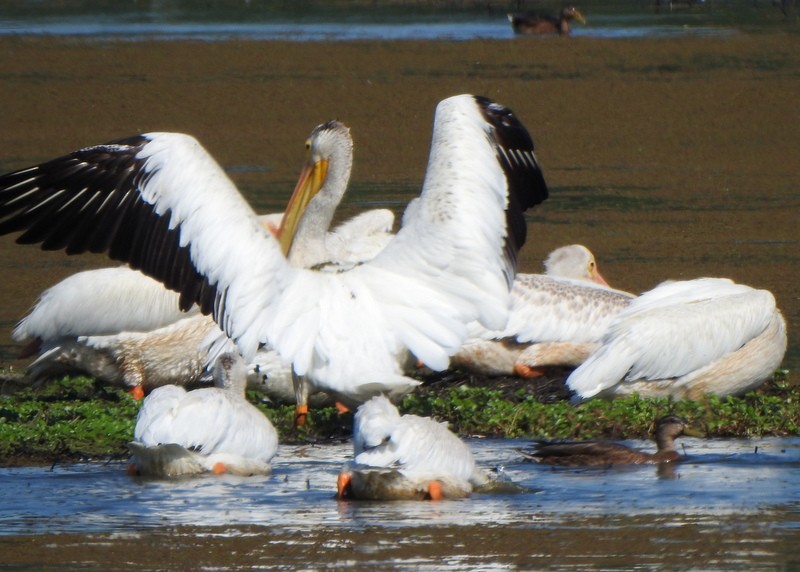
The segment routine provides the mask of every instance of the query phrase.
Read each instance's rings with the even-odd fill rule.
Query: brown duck
[[[558,16],[523,13],[511,14],[507,15],[513,29],[516,34],[551,34],[568,35],[570,32],[570,21],[574,19],[584,25],[586,21],[578,9],[574,6],[567,6],[562,9]]]
[[[575,442],[538,442],[532,451],[520,451],[525,457],[540,463],[554,465],[589,466],[602,466],[632,464],[656,464],[674,462],[682,459],[675,446],[675,439],[682,434],[699,434],[688,428],[685,420],[679,417],[670,415],[659,419],[656,424],[655,435],[658,452],[648,453],[617,443],[597,441]]]

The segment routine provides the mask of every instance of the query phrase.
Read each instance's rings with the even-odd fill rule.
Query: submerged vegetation
[[[610,401],[594,400],[574,407],[564,400],[532,392],[530,386],[536,382],[464,378],[452,384],[453,375],[446,382],[428,383],[402,401],[401,411],[447,420],[451,428],[461,434],[519,438],[588,439],[597,438],[620,439],[643,438],[651,435],[655,419],[669,413],[680,415],[709,438],[716,437],[789,436],[800,435],[800,388],[790,382],[788,371],[780,371],[762,387],[741,397],[720,398],[709,396],[700,401],[674,401],[667,399],[646,399],[636,396]],[[67,462],[90,459],[115,459],[127,457],[126,444],[131,440],[139,403],[123,390],[102,385],[85,377],[71,377],[37,388],[23,388],[0,396],[0,465]],[[333,407],[312,411],[305,427],[293,428],[294,406],[269,404],[259,393],[251,392],[248,397],[275,423],[283,442],[343,439],[349,435],[353,415],[339,415]]]

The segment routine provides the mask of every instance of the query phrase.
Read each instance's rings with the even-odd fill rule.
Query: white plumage
[[[42,242],[44,248],[66,248],[68,252],[103,251],[140,269],[181,293],[182,308],[198,302],[203,312],[210,312],[248,362],[263,344],[272,345],[300,376],[319,388],[360,402],[378,393],[409,389],[418,383],[403,375],[402,365],[409,351],[432,368],[444,369],[467,335],[466,324],[475,319],[493,330],[504,326],[508,311],[508,291],[515,272],[515,254],[524,241],[525,225],[522,210],[542,201],[548,194],[527,132],[509,110],[483,98],[465,95],[443,100],[437,107],[428,169],[421,197],[395,237],[375,259],[342,273],[320,273],[289,266],[276,239],[262,228],[258,219],[220,167],[191,136],[172,133],[154,133],[77,151],[71,155],[0,177],[0,233],[25,231],[17,240],[24,243]],[[309,388],[301,383],[297,400],[302,403]]]
[[[354,464],[346,466],[339,478],[339,496],[349,498],[366,498],[387,500],[413,498],[450,498],[468,496],[475,486],[487,485],[489,478],[477,465],[469,448],[442,423],[414,415],[400,415],[396,407],[384,396],[377,396],[361,405],[355,415],[353,432],[354,448]]]
[[[208,356],[205,342],[217,329],[211,317],[200,315],[196,305],[187,313],[179,309],[179,296],[159,282],[127,267],[82,271],[63,280],[45,291],[13,333],[14,340],[30,342],[26,355],[38,352],[37,358],[28,368],[28,375],[35,382],[65,374],[82,373],[107,382],[133,388],[136,396],[166,384],[187,385],[205,377]],[[374,209],[363,212],[327,231],[334,212],[326,219],[314,197],[325,178],[317,176],[307,190],[311,202],[295,214],[289,206],[286,213],[259,216],[263,227],[280,236],[287,216],[299,216],[294,243],[286,232],[290,263],[297,265],[330,262],[340,269],[374,257],[390,239],[395,215],[387,209]],[[323,195],[344,194],[349,178],[352,161],[352,142],[348,128],[339,122],[333,121],[315,127],[307,142],[309,156],[297,187],[319,167],[320,157],[331,155],[331,148],[344,150],[335,158],[328,185],[338,186],[341,190]],[[258,351],[248,377],[250,386],[277,400],[294,399],[290,369],[268,349]]]
[[[602,340],[601,347],[568,377],[567,384],[581,400],[597,396],[610,397],[635,393],[648,397],[655,396],[696,399],[707,393],[723,396],[743,393],[756,387],[771,376],[783,359],[787,343],[785,324],[771,293],[717,278],[700,278],[686,281],[666,282],[641,295],[613,320]]]
[[[488,330],[475,323],[471,328],[471,336],[453,358],[453,365],[467,370],[490,375],[519,375],[531,377],[537,374],[536,368],[552,366],[577,366],[595,349],[613,317],[628,305],[635,296],[609,287],[599,272],[594,256],[584,245],[568,245],[552,251],[545,260],[546,274],[518,274],[512,287],[508,324],[501,330]]]
[[[230,353],[219,357],[214,369],[215,387],[187,391],[182,387],[169,385],[157,388],[144,401],[137,418],[133,441],[129,444],[133,464],[140,475],[173,476],[206,472],[228,472],[241,475],[266,474],[271,471],[270,461],[277,451],[277,433],[268,419],[245,398],[246,368],[240,356]]]

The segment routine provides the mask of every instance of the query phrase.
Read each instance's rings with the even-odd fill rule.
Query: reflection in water
[[[519,493],[476,494],[470,499],[435,502],[337,502],[334,497],[337,472],[351,452],[351,444],[281,447],[273,475],[248,478],[230,476],[156,480],[127,477],[121,463],[8,469],[0,470],[0,551],[30,563],[62,562],[103,562],[103,558],[162,566],[154,546],[169,550],[173,568],[195,566],[199,557],[209,565],[253,564],[284,567],[317,565],[407,566],[419,569],[482,570],[512,566],[596,568],[598,563],[620,566],[706,563],[705,569],[749,568],[788,562],[800,535],[800,478],[800,438],[750,441],[684,439],[689,461],[673,467],[668,479],[658,466],[595,468],[547,467],[522,461],[515,449],[526,444],[518,440],[471,440],[471,445],[483,467],[501,467],[505,475],[528,490]],[[652,447],[648,442],[633,442],[632,446]]]

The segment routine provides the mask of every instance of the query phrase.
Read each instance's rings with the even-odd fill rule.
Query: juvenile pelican
[[[400,415],[396,407],[384,396],[376,396],[359,407],[354,418],[353,440],[354,444],[354,464],[347,464],[338,477],[338,497],[374,500],[399,500],[457,498],[469,496],[474,487],[488,484],[489,480],[486,474],[479,469],[469,448],[442,423],[414,415]]]
[[[137,417],[133,441],[129,445],[136,474],[156,476],[175,476],[208,472],[221,473],[228,472],[240,475],[268,474],[271,470],[270,461],[276,453],[278,442],[277,433],[270,421],[245,398],[246,368],[240,356],[232,353],[222,355],[214,366],[214,387],[187,391],[180,386],[168,385],[156,389],[145,399]]]
[[[217,163],[191,136],[173,133],[150,133],[84,149],[52,161],[0,177],[0,234],[22,231],[18,243],[42,243],[43,249],[66,249],[68,253],[103,250],[180,292],[181,308],[197,303],[203,313],[210,313],[249,363],[263,344],[273,347],[297,374],[297,404],[304,409],[310,386],[359,403],[376,394],[405,391],[419,383],[402,373],[408,351],[435,370],[444,369],[467,335],[466,324],[476,319],[491,330],[503,327],[508,315],[508,294],[516,269],[516,253],[525,240],[524,210],[547,199],[547,191],[527,130],[508,109],[480,96],[462,95],[444,100],[437,106],[428,168],[421,195],[394,238],[375,259],[340,273],[317,272],[290,266],[275,238],[261,227],[256,216]]]
[[[539,375],[537,368],[557,366],[576,367],[598,346],[601,338],[612,319],[635,298],[631,294],[610,288],[600,273],[593,254],[584,245],[568,245],[550,252],[544,263],[546,274],[518,274],[512,288],[509,320],[504,330],[490,331],[473,323],[470,337],[452,359],[453,366],[487,375],[518,375],[529,378]]]
[[[758,290],[720,278],[701,278],[687,281],[666,282],[638,297],[612,321],[598,349],[567,378],[567,386],[577,394],[576,401],[597,397],[612,397],[637,393],[644,397],[673,397],[677,399],[700,399],[705,393],[721,396],[741,394],[757,387],[772,375],[782,361],[787,345],[785,323],[772,294],[766,290]]]

